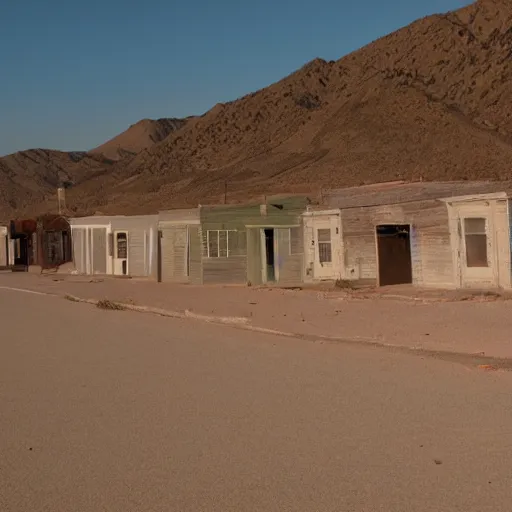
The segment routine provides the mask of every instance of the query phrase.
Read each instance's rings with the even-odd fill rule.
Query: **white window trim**
[[[229,243],[229,232],[237,232],[237,230],[232,230],[223,229],[219,230],[207,230],[207,259],[218,259],[229,258],[230,254]],[[210,233],[216,233],[217,239],[217,256],[210,256]],[[226,232],[226,256],[220,256],[220,232]]]

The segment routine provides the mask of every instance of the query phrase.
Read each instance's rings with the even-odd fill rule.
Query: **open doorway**
[[[14,239],[14,262],[13,271],[26,271],[30,263],[30,243],[28,235],[17,235]]]
[[[275,282],[275,265],[274,242],[274,229],[264,229],[265,249],[266,263],[265,261],[266,269],[266,282]]]
[[[412,267],[410,237],[410,225],[382,225],[376,227],[377,233],[378,267],[379,269],[379,285],[382,286],[412,283]]]

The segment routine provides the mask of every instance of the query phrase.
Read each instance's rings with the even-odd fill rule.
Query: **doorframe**
[[[301,222],[290,224],[249,224],[245,225],[246,230],[249,229],[260,229],[260,241],[261,267],[262,283],[267,285],[266,256],[266,250],[264,230],[266,229],[270,229],[274,230],[274,258],[277,259],[277,237],[275,231],[277,229],[288,229],[301,227]],[[274,260],[274,269],[275,283],[278,283],[279,277],[279,269]]]
[[[413,225],[407,222],[393,222],[391,221],[384,224],[374,224],[374,235],[376,251],[376,278],[377,287],[381,287],[380,271],[378,239],[378,233],[377,228],[380,226],[409,226],[409,248],[411,259],[411,276],[412,274],[411,284],[414,284],[414,270],[412,264],[412,243],[411,233]]]
[[[130,267],[129,256],[129,229],[115,229],[113,232],[113,262],[112,271],[113,275],[124,275],[128,276]],[[115,274],[116,260],[120,258],[117,257],[117,240],[116,238],[119,233],[126,233],[126,243],[127,247],[126,256],[126,274]]]
[[[301,215],[302,219],[303,251],[304,258],[303,265],[303,274],[306,275],[309,263],[308,257],[310,249],[309,244],[310,240],[307,231],[307,223],[311,222],[313,242],[317,239],[315,235],[317,228],[314,221],[318,218],[324,217],[325,222],[330,222],[335,219],[336,228],[338,232],[334,234],[335,238],[331,235],[331,250],[336,242],[338,254],[336,258],[335,250],[332,253],[332,258],[334,279],[342,279],[346,278],[345,260],[345,247],[343,235],[341,209],[337,209],[313,210],[306,211]],[[315,244],[313,255],[313,276],[308,280],[317,281],[324,280],[315,276],[315,265],[317,257],[317,245]]]
[[[279,280],[279,269],[276,263],[278,247],[277,241],[276,230],[278,228],[271,226],[264,226],[260,228],[260,234],[261,256],[261,263],[262,283],[267,285],[270,281],[268,279],[268,270],[266,248],[266,243],[265,230],[272,230],[273,232],[274,271],[274,280],[270,283],[277,283]]]

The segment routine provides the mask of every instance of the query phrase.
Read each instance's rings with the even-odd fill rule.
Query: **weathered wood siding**
[[[342,231],[344,246],[345,279],[354,280],[363,280],[378,283],[378,273],[376,235],[376,226],[387,224],[407,224],[411,226],[411,251],[413,283],[418,285],[444,287],[453,285],[453,266],[447,208],[445,204],[435,200],[428,200],[409,203],[345,209],[341,209]]]
[[[282,226],[301,226],[300,216],[308,203],[307,197],[271,197],[267,198],[266,204],[209,206],[200,208],[200,215],[203,238],[203,279],[205,283],[246,283],[259,284],[261,280],[261,270],[256,270],[261,264],[261,243],[258,239],[260,228],[278,228]],[[236,231],[236,250],[230,251],[228,258],[209,258],[207,247],[207,232],[216,230]],[[249,230],[256,226],[249,242],[247,240]],[[285,277],[293,273],[294,269],[285,269],[284,273]],[[292,266],[294,260],[289,260]]]
[[[77,272],[81,274],[88,274],[86,251],[86,242],[87,228],[72,228],[72,248],[74,265]]]
[[[260,228],[247,228],[247,281],[253,285],[258,285],[262,284],[262,278],[261,243]]]
[[[202,257],[202,231],[200,226],[189,226],[189,282],[192,284],[202,284],[203,280]]]
[[[203,283],[208,284],[220,283],[227,284],[245,284],[247,281],[247,261],[245,257],[237,257],[227,258],[203,259]]]
[[[508,200],[503,199],[494,202],[493,205],[496,233],[496,239],[498,271],[498,283],[500,287],[507,288],[511,288],[511,277],[510,273],[511,263],[510,238],[510,227],[508,206]]]
[[[293,254],[291,248],[291,232],[290,228],[279,228],[275,230],[275,235],[277,238],[277,253],[278,283],[282,285],[299,285],[303,280],[303,252]],[[299,228],[299,233],[302,233]]]
[[[161,282],[174,282],[183,283],[188,282],[188,231],[187,226],[173,226],[160,229],[160,256]]]
[[[134,277],[152,277],[156,279],[158,272],[158,216],[154,215],[148,215],[146,216],[117,216],[111,217],[111,227],[113,232],[118,231],[128,231],[128,274]]]
[[[6,267],[8,264],[8,241],[7,228],[2,226],[0,229],[0,267]]]
[[[107,274],[107,232],[106,228],[92,228],[92,250],[93,254],[92,263],[92,274]]]

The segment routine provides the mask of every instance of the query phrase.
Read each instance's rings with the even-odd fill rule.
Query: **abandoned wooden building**
[[[73,242],[73,257],[76,271],[81,274],[88,274],[142,277],[157,277],[158,261],[157,249],[158,221],[158,215],[147,215],[143,216],[94,216],[70,219]]]
[[[309,207],[304,216],[305,264],[305,281],[337,279],[383,286],[410,283],[420,286],[446,288],[469,287],[510,287],[510,234],[507,192],[495,193],[508,185],[498,182],[452,182],[448,183],[392,183],[327,191],[323,198],[324,207]]]
[[[172,210],[159,213],[159,273],[161,281],[184,282],[199,284],[223,283],[228,284],[251,284],[255,285],[268,283],[287,284],[301,284],[303,277],[303,250],[301,216],[308,202],[307,198],[295,196],[273,196],[261,201],[248,204],[206,206],[188,210]]]
[[[72,251],[71,232],[69,222],[65,217],[58,215],[46,215],[31,219],[12,220],[10,224],[9,236],[13,244],[13,270],[27,271],[31,265],[43,269],[53,269],[72,261]]]

